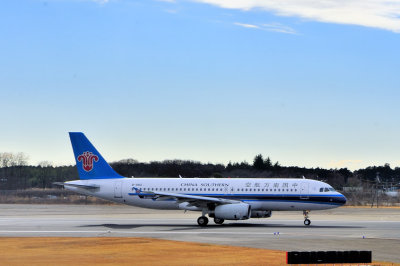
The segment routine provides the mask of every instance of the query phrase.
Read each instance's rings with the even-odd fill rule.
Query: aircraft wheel
[[[224,220],[225,219],[218,218],[214,218],[215,225],[216,224],[220,224],[218,225],[223,224]]]
[[[206,216],[202,216],[198,218],[197,221],[198,225],[202,226],[206,226],[208,223],[208,218]]]
[[[305,219],[304,221],[304,225],[309,226],[311,223],[312,222],[308,219]]]

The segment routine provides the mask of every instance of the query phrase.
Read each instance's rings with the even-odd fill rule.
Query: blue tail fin
[[[96,149],[90,142],[83,133],[79,132],[69,132],[70,138],[73,149],[77,167],[80,179],[100,179],[123,178],[115,172]]]

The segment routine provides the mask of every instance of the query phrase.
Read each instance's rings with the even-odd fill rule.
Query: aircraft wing
[[[207,207],[207,204],[212,203],[219,205],[241,203],[241,201],[227,199],[215,197],[211,197],[185,194],[175,193],[156,192],[150,191],[142,191],[135,189],[139,197],[148,198],[155,200],[166,200],[173,199],[177,201],[177,203],[189,203],[188,207],[192,206],[197,207]]]

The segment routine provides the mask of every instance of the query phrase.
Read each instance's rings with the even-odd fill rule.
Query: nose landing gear
[[[309,218],[309,211],[307,210],[303,210],[304,220],[305,218],[304,223],[304,225],[309,226],[311,224],[311,220],[307,218]]]

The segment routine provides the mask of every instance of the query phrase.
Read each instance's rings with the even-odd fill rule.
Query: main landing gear
[[[203,227],[207,226],[207,225],[209,221],[209,220],[206,216],[202,216],[197,219],[197,221],[198,225]],[[214,218],[214,220],[215,224],[216,224],[220,225],[224,223],[224,219],[220,218]]]
[[[309,218],[309,212],[308,210],[304,210],[303,213],[305,219],[304,221],[304,225],[309,226],[311,224],[311,220],[307,218]]]
[[[198,225],[203,227],[207,225],[208,223],[208,218],[206,216],[202,216],[198,218],[197,221]]]
[[[214,218],[214,222],[215,224],[219,224],[219,225],[223,224],[224,220],[225,219],[219,218]]]

